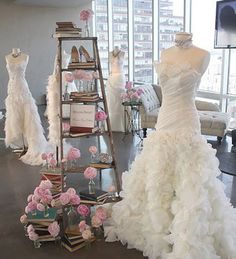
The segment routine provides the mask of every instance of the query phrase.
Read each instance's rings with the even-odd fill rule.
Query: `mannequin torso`
[[[114,73],[123,73],[123,63],[125,52],[121,50],[117,47],[115,47],[114,50],[109,53],[109,61],[111,65],[111,71],[112,75]]]
[[[24,61],[27,63],[28,63],[29,56],[26,54],[20,51],[20,49],[14,48],[13,48],[11,53],[5,56],[5,58],[8,64],[9,63],[20,63]]]
[[[190,64],[192,68],[202,75],[203,75],[207,68],[210,60],[210,55],[208,51],[204,50],[193,45],[192,44],[190,40],[189,42],[189,38],[192,37],[191,34],[187,33],[178,33],[180,34],[176,34],[176,39],[181,40],[182,45],[178,45],[178,41],[177,40],[176,46],[174,46],[165,50],[161,53],[161,61],[165,63],[177,64],[186,63]]]

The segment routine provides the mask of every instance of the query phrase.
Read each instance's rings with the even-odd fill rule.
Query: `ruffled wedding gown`
[[[180,65],[176,64],[158,63],[157,67],[163,94],[163,103],[159,114],[155,132],[151,133],[145,141],[142,153],[137,156],[129,172],[125,172],[122,178],[123,182],[122,201],[114,205],[112,209],[112,216],[106,221],[105,232],[108,241],[120,240],[124,244],[128,243],[128,248],[135,248],[142,251],[144,255],[152,259],[162,258],[175,259],[236,259],[236,211],[230,203],[224,192],[224,185],[217,177],[220,173],[218,167],[219,163],[215,155],[215,151],[200,133],[200,124],[194,101],[195,90],[200,80],[201,75],[188,64]]]
[[[16,58],[12,57],[7,60],[7,68],[9,75],[8,91],[8,95],[5,101],[6,107],[5,135],[5,145],[13,148],[17,148],[25,146],[28,147],[26,154],[19,158],[25,163],[33,165],[39,165],[43,163],[43,160],[41,158],[41,154],[45,151],[47,144],[46,140],[43,133],[43,130],[35,101],[32,96],[27,83],[25,79],[25,72],[28,62],[28,57],[22,58],[22,55]]]
[[[109,76],[107,84],[107,98],[109,114],[112,132],[113,131],[125,132],[124,121],[124,108],[122,105],[121,94],[125,92],[125,76],[123,70],[123,56],[119,55],[113,57],[111,53],[110,61],[111,63],[111,73]]]

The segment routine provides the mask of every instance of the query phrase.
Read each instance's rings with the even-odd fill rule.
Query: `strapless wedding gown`
[[[43,130],[35,101],[32,96],[25,78],[25,73],[26,67],[28,63],[28,58],[23,60],[20,56],[11,62],[7,61],[7,65],[6,65],[9,75],[8,91],[8,95],[5,101],[6,107],[5,136],[5,145],[14,148],[20,148],[24,145],[28,148],[26,154],[19,158],[25,163],[33,165],[39,165],[43,163],[41,155],[45,150],[47,145],[47,142],[43,134]]]
[[[219,163],[214,150],[200,133],[200,124],[194,100],[196,88],[202,76],[188,64],[179,65],[175,64],[159,63],[157,67],[163,94],[163,101],[158,118],[155,132],[149,134],[148,138],[144,142],[143,151],[138,155],[133,163],[129,172],[125,172],[122,177],[123,187],[121,195],[124,199],[112,207],[111,217],[105,223],[105,234],[108,242],[119,240],[124,244],[128,243],[128,248],[135,248],[142,251],[144,255],[152,259],[162,258],[175,259],[236,259],[236,211],[230,203],[224,192],[224,184],[216,177],[221,173],[218,167]]]
[[[124,108],[122,105],[121,94],[125,92],[125,76],[123,70],[123,57],[122,57],[116,56],[118,57],[113,57],[111,60],[112,71],[110,75],[109,76],[107,83],[107,96],[108,108],[111,126],[112,131],[124,132],[125,131],[124,122]]]

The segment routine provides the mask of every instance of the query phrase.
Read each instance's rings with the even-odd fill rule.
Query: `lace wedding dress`
[[[155,132],[149,134],[148,138],[144,142],[143,152],[137,156],[129,172],[125,172],[122,177],[123,187],[121,195],[124,199],[112,207],[111,216],[105,224],[105,234],[108,242],[119,240],[124,244],[128,243],[128,248],[135,248],[142,251],[144,255],[152,259],[162,258],[175,259],[236,259],[236,211],[230,203],[224,192],[224,185],[217,177],[220,173],[218,167],[219,163],[214,150],[200,133],[200,124],[194,101],[195,91],[202,76],[187,63],[183,65],[163,63],[158,63],[157,68],[163,95],[163,102],[159,114]]]
[[[118,131],[123,132],[125,131],[124,126],[124,107],[122,106],[121,95],[125,90],[125,82],[126,84],[123,68],[124,57],[123,52],[119,51],[117,55],[113,55],[113,52],[110,53],[111,73],[109,76],[107,84],[107,95],[108,107],[110,119],[111,127],[112,131]]]
[[[43,130],[35,101],[32,96],[25,78],[25,72],[28,62],[28,56],[22,53],[19,57],[15,57],[8,55],[6,59],[7,65],[6,65],[9,75],[8,91],[8,95],[5,101],[6,107],[5,135],[5,145],[13,148],[17,148],[25,146],[28,148],[26,154],[19,158],[25,163],[33,165],[39,165],[43,163],[43,160],[41,158],[41,153],[44,152],[47,145],[47,142],[43,134]]]

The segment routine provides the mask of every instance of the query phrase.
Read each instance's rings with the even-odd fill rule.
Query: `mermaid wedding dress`
[[[150,133],[147,139],[145,139],[142,153],[137,156],[129,172],[125,172],[122,177],[123,189],[120,194],[123,199],[112,207],[111,216],[105,224],[105,234],[108,242],[119,240],[124,244],[128,243],[128,248],[135,248],[142,251],[144,255],[152,259],[162,258],[175,259],[236,259],[236,211],[231,205],[224,192],[224,184],[216,177],[221,173],[218,168],[219,163],[215,155],[215,151],[207,142],[200,132],[200,125],[197,111],[195,105],[195,91],[202,75],[188,63],[174,64],[164,62],[156,64],[156,69],[158,73],[163,96],[163,102],[159,114],[155,132]]]
[[[109,76],[107,84],[107,98],[109,114],[112,132],[113,131],[125,132],[124,121],[124,109],[121,103],[121,95],[125,90],[125,77],[123,69],[124,56],[124,52],[118,49],[115,53],[116,48],[114,51],[110,52],[110,58],[109,56],[111,67],[111,73]]]
[[[43,130],[35,101],[32,96],[25,78],[25,72],[28,62],[28,55],[21,53],[18,57],[14,57],[10,54],[6,56],[7,68],[9,74],[8,95],[5,101],[6,107],[5,135],[5,145],[13,148],[17,148],[27,146],[27,151],[20,159],[25,163],[33,165],[39,165],[43,163],[41,155],[45,150],[47,146],[47,142],[44,136]]]

